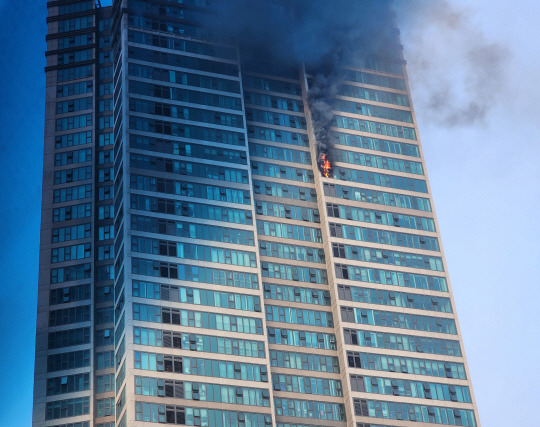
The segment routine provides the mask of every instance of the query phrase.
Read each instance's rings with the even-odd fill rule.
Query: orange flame
[[[326,177],[329,177],[330,175],[331,168],[331,164],[327,157],[327,155],[323,153],[320,158],[320,166],[322,174]]]

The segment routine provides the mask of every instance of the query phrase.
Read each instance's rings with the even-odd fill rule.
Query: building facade
[[[92,0],[49,0],[43,191],[33,425],[37,427],[128,427],[157,425],[310,427],[319,426],[392,427],[416,425],[480,426],[462,343],[400,49],[341,67],[326,145],[321,147],[310,89],[316,80],[317,69],[243,60],[238,47],[212,42],[201,20],[214,6],[209,0],[121,0],[106,8]]]

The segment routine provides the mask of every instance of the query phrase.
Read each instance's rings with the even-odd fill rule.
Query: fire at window
[[[330,177],[331,169],[332,171],[332,166],[330,160],[330,159],[327,153],[321,153],[319,156],[319,162],[318,160],[319,168],[324,177]]]

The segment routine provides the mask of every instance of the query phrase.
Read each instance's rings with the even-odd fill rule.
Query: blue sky
[[[537,218],[540,210],[540,146],[539,142],[540,56],[539,1],[519,0],[496,5],[486,0],[469,1],[463,0],[443,1],[401,0],[398,5],[414,103],[461,326],[482,424],[492,427],[511,425],[531,425],[537,418],[538,350],[539,301],[540,229]],[[11,427],[23,427],[31,424],[37,271],[39,235],[44,92],[45,1],[11,2],[0,0],[0,88],[3,102],[0,107],[0,272],[0,338],[3,345],[0,355],[0,400],[3,404],[2,424]],[[459,116],[466,106],[479,113],[476,120]]]
[[[41,191],[44,96],[44,39],[46,30],[45,19],[46,10],[44,1],[10,2],[2,0],[0,4],[0,90],[2,101],[0,108],[0,248],[0,341],[2,345],[0,352],[0,400],[7,410],[2,417],[2,424],[11,427],[31,426],[34,349],[36,308],[39,232]]]

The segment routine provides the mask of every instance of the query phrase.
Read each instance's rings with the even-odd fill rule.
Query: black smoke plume
[[[343,69],[345,65],[363,67],[367,57],[396,56],[397,37],[388,0],[222,0],[212,3],[213,12],[205,23],[213,37],[228,43],[238,43],[243,61],[278,64],[282,67],[297,67],[303,64],[310,75],[308,102],[319,150],[328,156],[331,145],[329,130],[334,120],[333,112],[334,98],[343,79]]]

